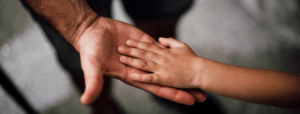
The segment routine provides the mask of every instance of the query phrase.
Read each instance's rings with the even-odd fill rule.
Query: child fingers
[[[125,56],[121,56],[120,59],[121,62],[128,65],[133,67],[139,69],[152,72],[155,71],[155,70],[157,66],[158,65],[154,62],[145,60],[137,59]]]
[[[160,37],[159,40],[160,43],[165,46],[168,47],[172,48],[177,47],[181,47],[185,45],[185,43],[183,43],[173,38],[166,38]]]
[[[148,43],[135,40],[127,40],[126,44],[129,46],[134,47],[145,50],[153,52],[157,52],[161,51],[162,48],[156,45]]]
[[[150,83],[159,84],[160,83],[160,79],[158,74],[141,74],[133,73],[135,74],[131,74],[130,76],[132,80],[145,83]]]
[[[131,48],[123,46],[120,46],[118,49],[119,53],[133,57],[134,57],[147,60],[154,61],[159,60],[159,56],[158,54],[143,50],[135,48]]]

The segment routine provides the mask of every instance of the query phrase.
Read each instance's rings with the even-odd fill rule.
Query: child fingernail
[[[125,49],[124,48],[123,46],[119,46],[118,49],[119,52]]]
[[[125,56],[121,56],[120,59],[120,61],[124,62],[126,58]]]
[[[131,40],[127,40],[126,43],[128,46],[131,42]]]

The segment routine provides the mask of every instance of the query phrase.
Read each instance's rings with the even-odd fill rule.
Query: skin
[[[159,42],[163,45],[170,48],[164,48],[145,42],[133,40],[128,40],[126,43],[127,46],[119,46],[118,52],[124,55],[119,58],[121,62],[135,68],[151,72],[147,74],[138,74],[134,73],[130,75],[131,79],[139,82],[157,84],[177,88],[195,88],[200,89],[227,97],[254,103],[269,105],[287,108],[300,108],[300,76],[294,74],[271,70],[248,68],[229,65],[205,59],[196,55],[187,45],[172,38],[160,38]]]
[[[206,100],[206,94],[201,90],[193,90],[185,91],[178,89],[152,84],[147,84],[134,81],[130,78],[128,78],[132,73],[145,74],[146,72],[122,64],[119,60],[120,55],[117,51],[117,46],[125,46],[126,40],[133,39],[164,47],[151,38],[150,36],[133,26],[122,22],[107,18],[98,16],[88,5],[85,0],[21,0],[30,7],[50,24],[80,53],[81,66],[84,72],[85,82],[86,87],[80,101],[84,104],[90,104],[98,97],[101,92],[103,84],[103,75],[107,75],[121,80],[126,83],[152,93],[160,97],[171,100],[175,102],[187,105],[192,105],[195,101],[202,102]]]

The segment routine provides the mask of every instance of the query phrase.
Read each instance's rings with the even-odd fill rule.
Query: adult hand
[[[117,52],[117,46],[125,45],[125,41],[129,38],[145,42],[158,44],[149,36],[138,29],[130,25],[117,21],[102,17],[98,17],[96,13],[91,9],[85,0],[21,0],[30,7],[58,31],[67,41],[73,45],[76,50],[80,53],[82,66],[85,76],[86,90],[81,98],[82,104],[89,104],[95,100],[101,92],[103,81],[102,75],[105,74],[118,78],[129,84],[143,89],[164,98],[172,100],[176,102],[189,105],[193,103],[196,98],[197,101],[203,101],[207,98],[203,91],[194,91],[189,94],[183,91],[156,85],[144,84],[135,82],[126,77],[132,73],[146,73],[126,66],[119,62],[120,55]],[[195,98],[192,95],[196,96]]]
[[[103,75],[107,75],[121,80],[126,83],[142,89],[152,93],[163,98],[165,98],[181,104],[192,105],[195,101],[203,102],[206,98],[206,94],[202,91],[193,91],[189,92],[168,87],[161,86],[152,84],[146,84],[137,82],[128,77],[133,73],[145,74],[145,72],[126,66],[119,61],[120,55],[117,51],[117,46],[125,46],[125,42],[129,39],[133,39],[158,45],[160,45],[148,35],[140,30],[128,24],[107,18],[103,17],[99,17],[84,31],[80,38],[75,41],[73,45],[80,54],[81,62],[84,73],[86,88],[81,98],[81,102],[84,104],[90,104],[98,97],[101,92],[103,83]]]

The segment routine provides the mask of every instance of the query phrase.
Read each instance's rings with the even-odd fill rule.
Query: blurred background
[[[195,0],[191,9],[181,18],[177,27],[177,35],[179,40],[186,43],[200,56],[209,59],[229,64],[248,67],[271,69],[300,74],[300,5],[298,0]],[[0,114],[22,114],[26,113],[21,107],[5,89],[3,83],[13,84],[32,109],[39,113],[46,114],[85,114],[90,113],[90,108],[81,104],[79,100],[81,94],[75,87],[67,73],[58,63],[53,46],[50,44],[40,26],[35,22],[19,0],[0,0],[0,63],[3,70],[7,74],[7,78],[1,78],[0,95]],[[156,97],[149,93],[143,91],[134,87],[129,86],[118,80],[113,80],[113,88],[112,86],[113,97],[126,114],[181,114],[190,113],[190,110],[198,110],[197,113],[247,114],[291,114],[300,113],[300,109],[286,109],[249,103],[244,102],[223,97],[209,93],[209,99],[204,103],[199,103],[192,107],[185,107]],[[113,0],[113,15],[114,19],[129,23],[133,23],[124,12],[123,8],[119,0]]]

